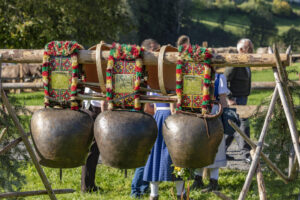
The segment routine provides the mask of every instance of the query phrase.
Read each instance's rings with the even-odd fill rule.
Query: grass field
[[[230,13],[224,24],[224,30],[227,31],[231,32],[237,36],[241,36],[245,34],[245,32],[249,27],[250,22],[249,21],[248,17],[244,14],[234,13]],[[195,13],[194,14],[194,20],[198,21],[208,26],[208,28],[214,28],[220,26],[218,20],[222,14],[222,12],[218,10],[203,10],[203,11]],[[296,29],[300,30],[300,16],[298,21],[293,18],[288,18],[278,17],[274,16],[273,20],[276,25],[278,29],[278,34],[280,35],[285,32],[288,31],[293,25]],[[298,6],[296,6],[294,10],[294,12],[300,12]]]
[[[81,168],[69,169],[63,169],[63,178],[61,182],[59,179],[59,170],[57,169],[44,168],[47,176],[52,184],[53,189],[71,188],[76,190],[76,192],[71,194],[58,195],[58,199],[75,200],[79,199],[90,200],[126,200],[133,199],[130,197],[131,183],[134,171],[132,170],[128,170],[128,177],[124,178],[124,172],[120,170],[104,166],[105,165],[98,165],[96,175],[96,183],[104,190],[102,192],[91,194],[85,194],[80,192],[80,180]],[[285,184],[278,178],[271,173],[265,172],[264,175],[267,189],[268,199],[277,200],[294,200],[300,192],[300,178],[295,182],[288,185]],[[246,172],[234,170],[221,169],[219,182],[223,193],[229,196],[233,199],[237,199],[246,176]],[[36,171],[32,165],[29,164],[24,167],[22,171],[27,176],[27,183],[22,190],[33,190],[44,189]],[[165,200],[170,200],[174,199],[174,193],[176,194],[175,184],[171,182],[165,183],[160,184],[160,199]],[[204,194],[198,191],[193,191],[190,196],[196,200],[215,200],[219,199],[213,194]],[[257,188],[256,180],[254,179],[247,197],[247,199],[252,200],[259,199]],[[31,200],[44,199],[49,199],[45,195],[44,197],[38,196],[40,197],[34,197],[26,198]],[[141,199],[150,199],[146,196]],[[204,182],[208,185],[208,180]]]

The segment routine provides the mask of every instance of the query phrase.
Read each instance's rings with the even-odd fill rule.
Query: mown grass
[[[260,71],[256,71],[252,70],[252,76],[251,78],[252,82],[265,82],[274,81],[274,78],[273,71],[270,67],[269,69],[265,69]],[[295,80],[293,81],[299,80],[299,74],[298,74],[300,71],[300,63],[296,63],[288,67],[287,68],[288,75],[290,80]]]
[[[44,93],[41,91],[37,91],[39,92],[21,92],[20,94],[16,94],[10,93],[8,95],[9,98],[13,97],[17,98],[20,105],[23,106],[35,106],[39,105],[41,106],[43,105]]]
[[[234,34],[238,36],[241,36],[245,34],[245,32],[249,27],[250,22],[249,21],[248,17],[244,14],[236,13],[230,13],[230,15],[226,18],[224,29],[226,31],[232,32]],[[194,12],[193,16],[195,20],[199,21],[205,24],[210,28],[214,28],[220,26],[219,21],[221,15],[225,15],[220,10],[214,9],[216,10],[203,10],[200,12]],[[275,24],[278,29],[278,34],[280,35],[285,32],[288,31],[293,25],[296,29],[300,30],[300,17],[288,18],[280,17],[276,17],[276,15],[273,19]],[[296,5],[295,10],[295,12],[299,13],[299,9]]]
[[[131,183],[134,171],[132,170],[128,170],[128,177],[124,178],[124,172],[118,169],[108,167],[104,165],[98,165],[96,173],[96,184],[100,186],[103,190],[102,192],[91,194],[87,194],[80,192],[80,186],[81,170],[80,168],[68,169],[63,169],[63,178],[61,182],[59,179],[59,169],[44,168],[46,174],[52,184],[53,189],[71,188],[77,191],[75,193],[69,194],[57,195],[58,199],[75,200],[79,199],[94,200],[98,199],[109,200],[126,200],[133,199],[130,197]],[[267,171],[264,174],[268,199],[276,200],[287,199],[295,199],[300,192],[300,177],[294,182],[287,185],[282,182],[279,178]],[[243,185],[246,176],[246,172],[242,171],[225,169],[221,169],[219,183],[222,189],[221,191],[232,198],[237,199]],[[22,169],[22,173],[26,174],[27,179],[27,183],[22,190],[33,190],[44,189],[44,188],[36,171],[32,164],[29,164]],[[165,200],[174,199],[174,195],[176,191],[174,183],[170,182],[164,182],[160,184],[159,189],[160,199]],[[213,194],[204,194],[199,191],[191,191],[191,198],[198,200],[215,200],[219,199]],[[259,199],[256,181],[254,178],[248,194],[247,199],[252,200]],[[39,196],[37,197],[28,197],[27,199],[33,200],[38,199],[48,199],[48,196]],[[143,200],[150,199],[147,195],[142,198]],[[204,183],[208,184],[207,179]]]

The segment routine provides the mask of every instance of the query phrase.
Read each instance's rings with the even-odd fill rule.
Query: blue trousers
[[[131,196],[136,197],[140,196],[146,193],[149,188],[149,182],[143,181],[144,167],[139,167],[141,168],[136,168],[134,176],[132,181],[131,188]]]

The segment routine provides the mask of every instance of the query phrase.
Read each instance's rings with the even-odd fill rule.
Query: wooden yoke
[[[225,67],[225,66],[242,67],[249,67],[247,66],[256,67],[271,67],[276,65],[276,61],[274,57],[270,54],[229,54],[224,53],[220,54],[214,54],[212,60],[212,66]],[[2,54],[2,62],[7,63],[42,63],[43,54],[44,50],[28,49],[0,49],[0,54]],[[78,59],[80,64],[96,64],[96,45],[89,50],[80,50]],[[157,66],[159,52],[155,52],[145,51],[143,59],[145,65]],[[178,52],[166,52],[164,58],[164,65],[172,67],[176,67],[176,63],[178,58]],[[289,66],[288,56],[285,54],[280,54],[280,58],[284,66]],[[109,50],[104,50],[102,53],[102,57],[104,58],[102,62],[106,65],[109,54]]]
[[[176,74],[176,64],[178,57],[178,52],[168,51],[170,47],[166,47],[164,54],[159,56],[160,52],[155,52],[145,51],[143,57],[143,63],[146,67],[147,71],[149,72],[148,83],[152,89],[159,90],[164,87],[166,91],[175,91],[174,85]],[[211,59],[213,67],[222,67],[226,66],[241,67],[251,66],[249,67],[271,67],[277,64],[273,55],[269,54],[214,54],[212,59]],[[91,86],[96,92],[105,92],[103,85],[103,81],[98,79],[98,73],[101,77],[101,71],[97,72],[96,61],[96,50],[97,46],[93,46],[88,50],[79,50],[78,63],[83,64],[87,75],[86,80],[87,82],[100,84],[100,86]],[[3,62],[10,63],[41,63],[43,56],[43,50],[6,49],[2,49],[0,52]],[[98,46],[98,54],[97,58],[98,62],[98,69],[102,68],[102,76],[105,81],[105,73],[109,51],[109,45]],[[284,66],[288,66],[289,64],[288,56],[285,54],[280,54],[280,58]],[[160,57],[163,64],[163,71],[162,75],[158,76],[158,61]],[[159,83],[158,77],[163,77],[164,80]],[[101,66],[99,65],[101,59]]]

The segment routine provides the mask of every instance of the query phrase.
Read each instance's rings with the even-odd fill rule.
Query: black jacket
[[[250,94],[251,86],[251,71],[249,67],[226,67],[225,70],[224,75],[226,76],[228,84],[228,88],[229,88],[233,97],[247,96]],[[248,68],[249,70],[246,69]]]

